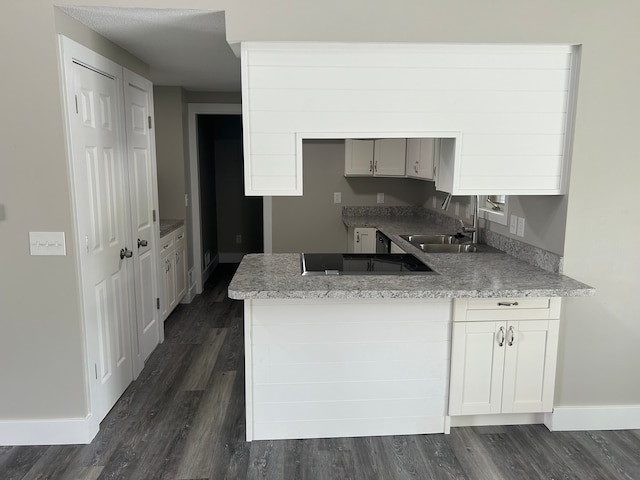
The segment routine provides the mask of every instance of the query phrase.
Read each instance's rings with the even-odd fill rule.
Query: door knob
[[[146,240],[142,240],[138,238],[137,243],[138,244],[138,248],[142,247],[146,247],[148,245],[148,241]]]
[[[130,258],[133,256],[133,252],[129,250],[125,247],[126,248],[121,249],[120,254],[120,259],[129,258]]]

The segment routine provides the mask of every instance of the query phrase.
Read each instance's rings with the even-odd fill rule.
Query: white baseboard
[[[544,414],[538,413],[520,413],[516,414],[497,414],[475,415],[450,416],[450,427],[475,426],[489,426],[512,425],[535,424],[540,424],[544,423]]]
[[[545,414],[545,425],[552,431],[610,430],[640,429],[640,405],[613,405],[609,406],[562,407],[555,407],[553,413]]]
[[[93,421],[92,416],[84,418],[74,418],[13,421],[0,421],[0,445],[5,446],[48,445],[89,444],[95,437],[99,430],[99,424]]]

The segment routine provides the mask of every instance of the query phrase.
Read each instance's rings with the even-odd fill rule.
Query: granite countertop
[[[289,298],[307,299],[328,298],[460,298],[503,297],[565,297],[594,295],[595,289],[566,276],[544,270],[489,246],[484,246],[479,253],[461,254],[426,254],[398,236],[404,234],[455,233],[455,224],[429,222],[409,215],[404,216],[359,214],[343,216],[344,223],[349,227],[375,227],[388,236],[391,240],[408,253],[413,254],[433,269],[438,274],[416,275],[383,275],[301,276],[300,253],[274,254],[252,254],[244,257],[229,287],[229,296],[234,299],[266,299]]]
[[[166,235],[170,233],[180,227],[184,225],[184,220],[174,219],[160,219],[160,236],[161,238]]]

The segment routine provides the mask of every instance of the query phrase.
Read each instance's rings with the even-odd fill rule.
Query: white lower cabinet
[[[368,227],[358,227],[353,229],[353,249],[353,253],[376,253],[376,229]]]
[[[186,293],[187,287],[187,269],[185,253],[186,235],[184,226],[160,238],[160,269],[162,280],[162,288],[160,300],[160,317],[164,322]]]
[[[535,413],[552,412],[558,339],[560,298],[541,298],[537,299],[457,299],[454,303],[454,322],[453,326],[449,404],[449,416],[510,413]]]

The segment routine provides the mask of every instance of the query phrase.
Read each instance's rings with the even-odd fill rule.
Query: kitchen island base
[[[246,299],[245,304],[246,440],[318,438],[436,433],[448,433],[447,398],[449,375],[452,305],[450,299],[384,299],[376,298],[348,299],[323,298],[319,299]]]

